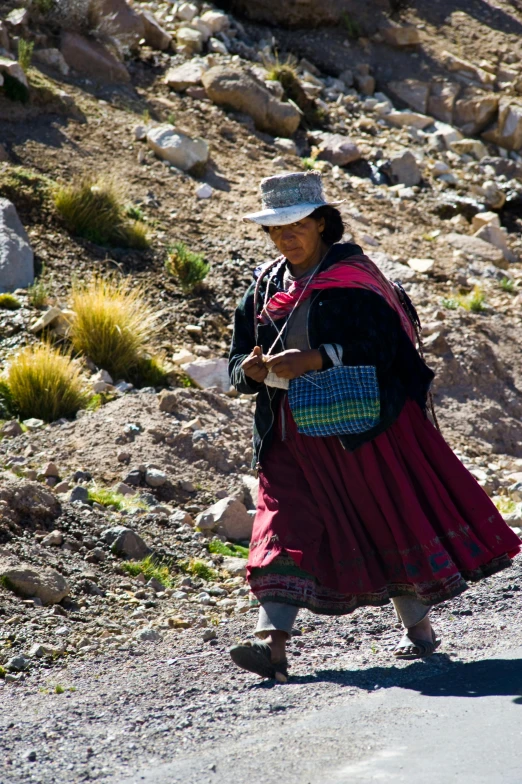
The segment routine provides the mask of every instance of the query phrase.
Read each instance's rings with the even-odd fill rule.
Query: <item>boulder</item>
[[[230,383],[228,371],[228,362],[227,358],[209,359],[198,358],[193,362],[185,364],[181,366],[186,375],[200,388],[205,389],[212,387],[216,387],[223,392],[228,392],[230,389]]]
[[[281,102],[259,81],[252,75],[242,70],[224,66],[215,66],[203,74],[202,80],[208,96],[216,104],[228,107],[247,114],[252,117],[258,129],[277,136],[290,137],[298,128],[301,118],[301,114],[294,104]]]
[[[23,69],[18,62],[11,60],[6,57],[0,57],[0,75],[4,72],[28,88],[28,83],[26,75]]]
[[[201,19],[207,26],[210,30],[212,35],[223,32],[230,26],[230,20],[226,14],[218,11],[210,10],[202,14]]]
[[[97,0],[94,11],[98,25],[104,32],[124,45],[132,49],[137,47],[138,43],[145,35],[145,23],[142,14],[136,11],[124,0]]]
[[[421,181],[422,177],[416,160],[411,152],[407,151],[402,154],[391,159],[380,168],[389,178],[392,184],[403,184],[407,186],[417,185]]]
[[[457,100],[455,104],[453,121],[466,135],[471,136],[479,133],[492,123],[496,116],[498,110],[499,100],[499,95],[488,94],[479,97],[469,98],[464,98]]]
[[[179,398],[175,392],[168,390],[161,390],[159,397],[159,406],[160,410],[169,413],[174,413],[178,411],[179,407]]]
[[[422,114],[406,110],[404,111],[393,111],[388,113],[383,116],[385,120],[393,125],[400,127],[413,127],[421,130],[433,124],[434,119],[423,114]]]
[[[506,233],[502,228],[491,223],[484,225],[475,232],[473,236],[483,240],[501,250],[504,256],[508,261],[515,260],[514,256],[508,244]]]
[[[492,225],[500,228],[500,219],[497,213],[493,212],[485,212],[481,213],[477,213],[472,219],[472,228],[475,233],[484,226]]]
[[[360,159],[361,154],[356,144],[348,137],[338,134],[322,134],[317,160],[325,160],[335,165],[344,166]]]
[[[207,63],[201,60],[194,59],[187,61],[181,65],[168,70],[164,80],[167,85],[177,92],[181,92],[190,87],[195,87],[201,85],[202,81],[202,76],[209,67]]]
[[[502,269],[506,269],[509,265],[505,260],[503,252],[492,245],[488,242],[474,236],[468,236],[455,233],[451,233],[440,237],[439,240],[446,243],[455,249],[458,250],[476,260],[490,263]]]
[[[425,115],[427,110],[427,106],[430,89],[430,83],[414,79],[406,79],[401,81],[392,81],[388,83],[387,87],[393,97],[397,98],[415,111]]]
[[[28,288],[34,281],[34,256],[29,242],[29,238],[18,216],[15,206],[8,200],[0,197],[0,293],[11,292],[19,288]]]
[[[194,167],[206,166],[209,156],[209,148],[207,142],[200,138],[192,138],[176,130],[170,125],[161,125],[148,131],[147,136],[147,143],[157,156],[170,163],[183,171],[191,171]]]
[[[57,70],[63,75],[67,76],[69,72],[69,67],[62,54],[57,48],[48,48],[46,49],[36,50],[33,55],[33,59],[37,62],[41,63]]]
[[[199,30],[188,27],[179,27],[176,33],[176,39],[178,46],[178,50],[180,50],[184,53],[190,55],[197,54],[201,52],[203,48],[204,38],[204,34]]]
[[[118,556],[135,560],[141,560],[151,552],[142,538],[135,532],[131,529],[123,526],[116,526],[103,531],[100,539],[110,546],[113,553]]]
[[[227,497],[218,501],[196,517],[196,526],[204,531],[214,531],[225,536],[229,539],[236,540],[249,540],[251,535],[253,524],[253,516],[249,514],[244,504],[236,499]]]
[[[422,273],[427,273],[432,271],[434,267],[435,263],[434,259],[428,258],[411,258],[408,260],[408,264],[415,272]]]
[[[8,509],[24,522],[35,521],[42,522],[56,519],[61,513],[61,506],[50,490],[37,482],[20,480],[10,475],[0,473],[0,502],[4,501]]]
[[[143,36],[146,44],[152,48],[162,51],[166,51],[170,48],[172,41],[172,36],[163,29],[153,14],[148,11],[144,11],[141,16],[143,22],[144,32]]]
[[[12,420],[5,423],[0,429],[0,434],[4,437],[9,438],[13,438],[19,436],[24,432],[22,428],[17,420]]]
[[[145,475],[145,481],[148,486],[155,488],[163,486],[167,482],[168,478],[166,474],[162,471],[158,469],[152,468],[147,468]]]
[[[452,123],[455,103],[460,91],[460,86],[452,82],[435,82],[431,84],[426,110],[427,114],[445,123]]]
[[[198,7],[195,3],[183,2],[177,7],[177,17],[182,20],[190,22],[197,16],[198,12]]]
[[[385,27],[381,28],[380,32],[385,42],[394,47],[401,48],[418,45],[421,40],[419,31],[416,27],[410,26],[404,26],[391,22]]]
[[[447,51],[443,51],[441,56],[443,63],[448,70],[452,72],[457,73],[463,76],[467,79],[473,80],[485,85],[492,85],[495,81],[495,75],[477,66],[470,62],[456,56]]]
[[[95,81],[106,83],[130,83],[130,77],[126,68],[107,48],[97,41],[90,39],[73,32],[63,31],[61,37],[60,50],[67,63],[71,68]]]
[[[247,560],[243,558],[239,557],[228,556],[224,556],[223,561],[221,565],[223,569],[227,571],[234,576],[246,577],[246,570]]]
[[[489,129],[482,134],[484,139],[508,150],[519,151],[522,147],[522,102],[516,101],[509,97],[499,99],[499,112],[497,122]]]
[[[39,317],[30,327],[30,331],[36,334],[52,324],[57,319],[62,315],[61,309],[55,306],[52,306]]]
[[[3,579],[4,585],[19,595],[29,598],[39,598],[44,605],[55,604],[59,602],[69,594],[69,587],[65,579],[60,573],[53,569],[45,567],[37,567],[27,564],[16,564],[0,561],[0,575]]]
[[[469,155],[480,161],[481,160],[488,155],[488,151],[485,145],[480,140],[464,138],[460,140],[455,141],[450,144],[450,149],[460,155]]]
[[[63,533],[59,530],[55,530],[43,538],[42,543],[41,541],[42,546],[51,547],[59,547],[63,544],[64,538]]]

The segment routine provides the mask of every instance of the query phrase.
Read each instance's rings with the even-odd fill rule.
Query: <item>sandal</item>
[[[432,642],[415,638],[409,639],[408,642],[400,643],[393,653],[395,658],[409,660],[425,658],[431,656],[441,643],[441,640],[436,639],[435,633],[432,629]]]
[[[248,641],[232,647],[229,652],[234,663],[243,669],[257,674],[263,678],[275,679],[283,683],[287,681],[288,677],[288,663],[286,657],[277,663],[271,662],[271,650],[268,644],[260,641]]]

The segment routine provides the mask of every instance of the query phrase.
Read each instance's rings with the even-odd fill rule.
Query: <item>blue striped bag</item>
[[[380,391],[375,366],[346,366],[338,365],[327,370],[308,373],[289,382],[288,401],[299,433],[306,435],[322,437],[326,436],[361,433],[371,429],[380,422]]]

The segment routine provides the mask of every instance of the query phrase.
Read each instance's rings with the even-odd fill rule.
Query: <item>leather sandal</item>
[[[393,653],[394,657],[407,660],[426,658],[432,655],[436,649],[440,646],[441,640],[436,639],[435,633],[432,629],[432,641],[423,640],[416,638],[409,638],[409,642],[400,643]]]
[[[288,662],[286,657],[278,662],[274,663],[271,660],[271,651],[270,647],[267,643],[259,641],[245,641],[245,642],[232,647],[229,652],[234,663],[241,668],[259,675],[261,678],[275,679],[281,682],[286,682],[288,678]]]

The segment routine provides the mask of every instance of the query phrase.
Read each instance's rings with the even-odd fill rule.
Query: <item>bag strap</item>
[[[410,298],[403,287],[401,283],[397,281],[392,281],[395,288],[402,306],[414,329],[418,344],[418,350],[421,358],[425,363],[425,356],[424,347],[421,335],[422,327],[417,311]],[[427,396],[429,404],[430,412],[432,416],[434,424],[440,434],[441,431],[435,411],[434,400],[431,390],[428,390]]]

